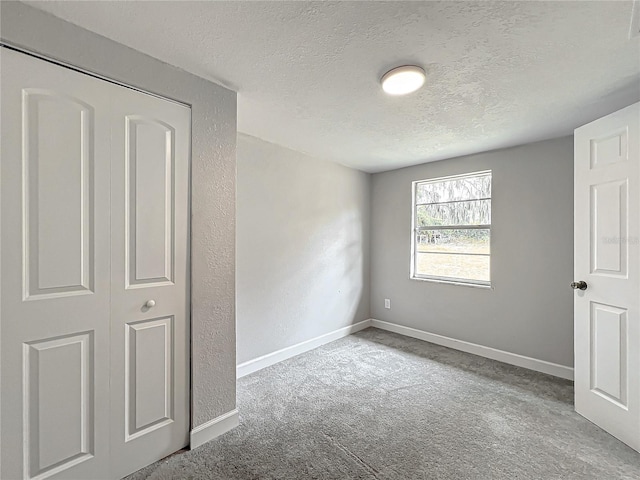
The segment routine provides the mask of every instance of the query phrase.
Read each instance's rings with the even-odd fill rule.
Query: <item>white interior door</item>
[[[0,478],[7,479],[62,477],[103,478],[108,470],[108,418],[103,414],[109,409],[109,237],[110,193],[108,180],[110,143],[108,103],[99,80],[2,48],[0,52],[2,73],[1,98],[1,314],[0,318],[1,356],[2,460]]]
[[[188,270],[188,181],[191,110],[178,104],[128,89],[1,47],[1,185],[0,396],[1,400],[0,479],[119,478],[188,444],[189,415]],[[145,306],[150,299],[156,302],[152,308]]]
[[[575,308],[575,405],[576,411],[636,450],[640,450],[640,166],[640,102],[577,129],[575,135],[575,281],[585,283],[576,285]]]
[[[111,338],[112,366],[111,373],[112,407],[111,417],[119,421],[112,424],[112,471],[115,478],[120,478],[189,444],[189,360],[187,256],[188,234],[188,173],[190,141],[190,108],[120,87],[112,109],[112,215],[112,283]]]

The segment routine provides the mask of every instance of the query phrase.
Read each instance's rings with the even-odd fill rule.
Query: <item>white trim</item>
[[[243,363],[237,366],[237,379],[257,371],[285,360],[314,349],[325,344],[352,334],[371,326],[371,320],[369,319],[357,323],[328,333],[317,337],[282,349],[257,358]]]
[[[570,367],[492,348],[416,329],[375,319],[371,319],[371,326],[377,328],[447,347],[517,366],[544,373],[566,379],[573,380],[574,376],[574,369]]]
[[[238,410],[236,409],[226,413],[192,429],[190,433],[190,449],[192,450],[208,442],[238,426],[239,424],[239,417]]]
[[[452,280],[440,279],[436,277],[424,277],[414,276],[409,279],[414,280],[442,284],[446,284],[467,287],[478,288],[492,290],[495,288],[489,283],[474,283],[466,281],[458,280]]]

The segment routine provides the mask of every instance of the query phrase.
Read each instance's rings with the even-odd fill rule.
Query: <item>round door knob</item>
[[[151,308],[155,306],[156,304],[155,300],[151,300],[153,299],[146,301],[145,305],[147,308]]]
[[[570,284],[570,285],[572,289],[586,290],[587,288],[587,283],[584,281],[579,281],[575,282],[575,281]]]

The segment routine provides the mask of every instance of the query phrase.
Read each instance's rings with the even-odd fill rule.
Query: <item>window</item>
[[[435,280],[477,285],[490,285],[490,242],[491,220],[491,171],[486,171],[468,174],[413,182],[413,237],[411,278]]]

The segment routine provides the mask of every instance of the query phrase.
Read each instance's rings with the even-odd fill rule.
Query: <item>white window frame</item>
[[[491,196],[487,198],[463,200],[460,201],[479,200],[491,200],[490,208],[492,209],[493,185],[493,179],[492,170],[484,170],[469,173],[412,181],[412,213],[411,236],[411,250],[410,279],[417,280],[468,286],[486,288],[492,288],[491,279],[491,258],[492,246],[491,223],[487,225],[482,224],[447,226],[439,226],[419,227],[416,225],[417,219],[417,211],[416,194],[417,186],[421,184],[438,183],[456,179],[487,175],[491,176]],[[417,274],[416,263],[417,260],[416,247],[417,232],[427,230],[455,230],[470,229],[484,229],[489,230],[489,238],[490,246],[488,254],[466,254],[469,255],[477,255],[488,256],[490,264],[489,271],[490,279],[487,281],[454,277],[427,275],[423,275]],[[457,201],[441,202],[434,202],[431,204],[444,204],[461,202]]]

